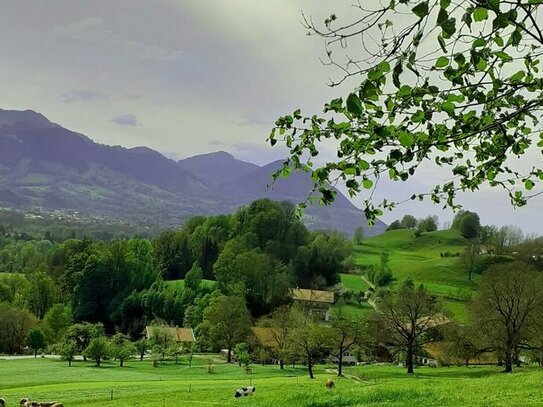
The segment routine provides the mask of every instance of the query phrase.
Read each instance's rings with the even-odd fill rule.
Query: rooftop
[[[297,301],[301,301],[321,303],[328,303],[332,304],[334,301],[334,291],[325,291],[306,289],[301,289],[297,288],[291,290],[291,298]]]
[[[195,342],[194,332],[192,328],[185,328],[165,326],[160,326],[146,326],[145,330],[145,334],[147,339],[151,339],[154,335],[154,331],[157,329],[163,330],[167,330],[170,334],[173,339],[177,342]]]

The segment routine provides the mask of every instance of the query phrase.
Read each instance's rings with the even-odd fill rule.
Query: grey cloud
[[[126,126],[130,126],[132,127],[140,125],[138,119],[135,115],[131,114],[124,114],[116,117],[112,119],[112,123],[113,122],[119,125]]]
[[[175,61],[184,53],[180,50],[172,50],[153,44],[148,44],[124,38],[119,34],[110,29],[106,28],[101,18],[95,17],[88,17],[75,23],[62,27],[57,27],[53,29],[53,36],[56,38],[62,38],[88,45],[91,44],[96,44],[101,48],[107,47],[112,48],[112,51],[119,53],[125,53],[133,57],[145,60],[166,61]]]
[[[64,103],[70,103],[82,101],[83,102],[93,101],[106,100],[110,98],[108,96],[100,92],[89,90],[72,90],[68,92],[61,95],[61,98]]]

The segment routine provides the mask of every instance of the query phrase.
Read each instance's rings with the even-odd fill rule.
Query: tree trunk
[[[120,359],[120,367],[124,367],[124,359]]]
[[[512,357],[511,352],[508,351],[505,356],[505,372],[507,373],[511,373],[512,371]]]
[[[409,374],[413,374],[414,372],[414,364],[413,360],[414,358],[412,346],[409,346],[407,352],[406,361],[407,373]]]
[[[280,368],[280,370],[284,370],[284,362],[283,360],[279,360]]]
[[[37,355],[38,351],[36,348],[34,354],[35,358],[37,358]]]
[[[69,367],[71,367],[72,363],[72,359],[70,359],[68,360],[69,364]]]
[[[338,376],[342,376],[343,357],[343,353],[340,348],[340,351],[338,359]]]
[[[140,353],[140,362],[143,361],[144,356],[144,352]]]
[[[308,370],[310,378],[310,379],[314,379],[313,368],[312,359],[310,358],[308,358]]]
[[[469,358],[466,358],[465,362],[465,366],[468,367],[469,365]]]
[[[228,350],[227,361],[228,363],[232,363],[232,350],[229,346]]]

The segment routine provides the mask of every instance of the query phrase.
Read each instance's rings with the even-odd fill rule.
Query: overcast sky
[[[320,21],[334,11],[341,18],[354,14],[350,0],[9,0],[3,0],[0,15],[0,87],[2,91],[0,106],[5,109],[33,109],[65,127],[85,134],[98,142],[130,147],[144,145],[158,150],[171,157],[184,157],[223,149],[242,159],[261,164],[283,157],[281,150],[269,148],[265,140],[276,117],[300,107],[305,111],[319,113],[324,102],[346,91],[325,86],[329,77],[338,75],[318,61],[324,55],[323,43],[315,37],[308,37],[300,22],[302,11]],[[532,201],[528,207],[514,210],[503,191],[484,191],[460,198],[467,208],[479,212],[484,223],[517,224],[529,233],[540,232],[542,200]],[[410,184],[386,183],[379,194],[399,200],[416,192],[423,192],[441,180],[434,168],[429,166]],[[390,221],[408,212],[421,216],[431,213],[438,215],[443,223],[453,215],[435,205],[410,203],[385,216],[384,221]]]

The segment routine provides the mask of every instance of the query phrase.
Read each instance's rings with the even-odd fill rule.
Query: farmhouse
[[[192,328],[185,328],[165,326],[146,326],[144,333],[146,339],[152,339],[159,331],[163,332],[167,332],[175,342],[180,343],[190,343],[195,342],[195,338],[194,333]]]
[[[278,347],[279,345],[273,332],[273,328],[265,327],[251,327],[252,334],[253,334],[257,341],[260,346],[267,349],[273,349]]]
[[[306,289],[301,289],[297,288],[291,290],[291,297],[296,303],[300,304],[309,315],[314,315],[320,319],[325,321],[329,321],[331,313],[331,308],[334,302],[334,292],[330,291],[325,291]]]
[[[343,356],[342,361],[343,365],[355,365],[358,363],[358,359],[356,353],[355,355],[354,351],[348,350],[343,353]],[[332,363],[338,363],[339,361],[337,357],[333,356],[331,358]]]
[[[277,340],[277,335],[274,334],[273,328],[267,327],[251,327],[251,331],[252,335],[250,340],[253,345],[256,345],[262,349],[268,352],[268,354],[264,356],[261,355],[260,360],[261,363],[265,363],[278,364],[279,361],[273,357],[275,349],[279,348],[279,344]]]

